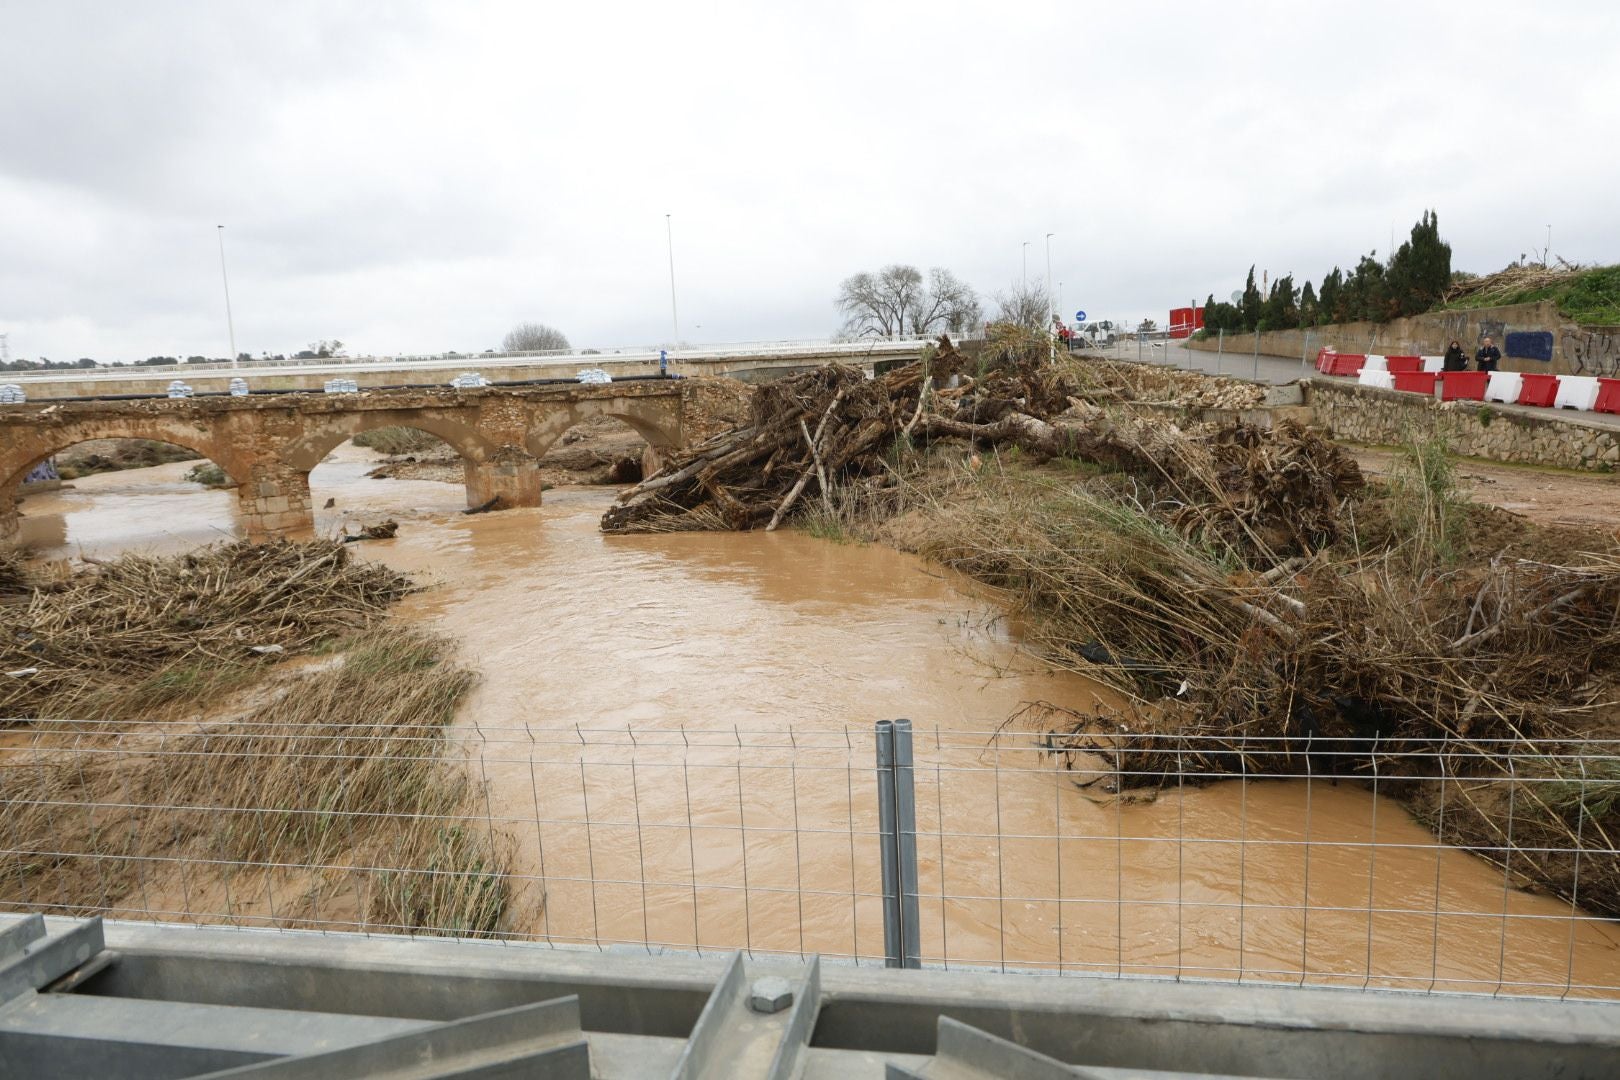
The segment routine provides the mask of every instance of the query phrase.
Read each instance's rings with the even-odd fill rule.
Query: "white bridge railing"
[[[439,370],[453,364],[469,368],[542,365],[611,367],[617,365],[658,363],[661,350],[672,364],[750,359],[790,359],[797,356],[891,356],[907,354],[937,339],[937,334],[841,340],[789,340],[742,342],[664,347],[642,345],[595,349],[468,353],[450,352],[428,354],[247,361],[234,367],[226,361],[201,364],[131,365],[78,369],[7,372],[4,377],[11,382],[105,381],[228,373],[250,376],[255,372],[273,371],[279,374],[319,373],[328,371]]]

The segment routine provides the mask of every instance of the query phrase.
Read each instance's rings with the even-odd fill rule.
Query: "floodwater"
[[[507,930],[566,943],[766,950],[881,959],[883,948],[872,723],[907,716],[916,724],[920,942],[926,961],[1046,970],[1602,996],[1620,995],[1620,928],[1509,886],[1498,866],[1435,842],[1399,803],[1347,782],[1259,781],[1171,790],[1146,803],[1116,801],[1055,764],[1017,725],[999,738],[995,730],[1026,701],[1089,709],[1107,695],[1077,675],[1050,671],[1018,651],[1015,627],[967,582],[885,547],[827,542],[794,532],[604,537],[596,521],[614,493],[603,489],[553,489],[542,508],[466,517],[460,485],[365,478],[372,453],[346,445],[311,476],[320,534],[391,515],[402,522],[397,540],[365,543],[362,554],[423,575],[436,586],[405,601],[401,615],[450,633],[483,679],[462,708],[460,730],[471,767],[488,783],[488,826],[511,843],[518,883]],[[184,464],[92,477],[26,502],[28,534],[46,556],[178,550],[234,533],[234,496],[183,482]]]

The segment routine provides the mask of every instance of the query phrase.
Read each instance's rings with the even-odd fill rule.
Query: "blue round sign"
[[[1085,310],[1078,310],[1075,315],[1076,322],[1085,322],[1087,317]]]

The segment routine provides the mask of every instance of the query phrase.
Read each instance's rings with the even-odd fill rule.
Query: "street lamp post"
[[[233,369],[238,367],[238,355],[234,340],[234,325],[232,316],[223,240],[223,233],[224,225],[216,226],[219,247],[230,347],[230,364]]]
[[[671,296],[672,318],[672,348],[678,346],[679,341],[678,318],[678,311],[676,297],[675,272],[673,260],[672,227],[670,214],[666,213],[666,235],[668,254]]]
[[[1050,242],[1055,233],[1047,233],[1045,237],[1046,249],[1046,293],[1048,304],[1048,317],[1055,315],[1056,311],[1053,305],[1052,276],[1051,263],[1051,247]]]

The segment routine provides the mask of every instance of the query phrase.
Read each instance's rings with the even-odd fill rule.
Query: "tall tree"
[[[1316,322],[1318,301],[1311,282],[1307,280],[1301,290],[1299,304],[1299,325],[1303,327],[1313,326]]]
[[[1323,324],[1339,321],[1341,308],[1343,301],[1343,273],[1336,265],[1331,272],[1324,276],[1321,289],[1318,295],[1318,323]]]
[[[571,346],[567,337],[559,329],[537,322],[522,322],[513,327],[505,336],[502,343],[502,351],[507,353],[569,350]]]
[[[1406,255],[1403,277],[1402,314],[1415,314],[1428,311],[1439,303],[1451,276],[1451,247],[1439,237],[1437,213],[1429,209],[1411,231],[1410,240],[1401,246]]]
[[[1251,264],[1239,306],[1242,317],[1242,330],[1251,331],[1256,329],[1262,313],[1263,299],[1255,281],[1254,266]]]
[[[1290,274],[1280,277],[1272,283],[1271,289],[1262,310],[1263,330],[1291,329],[1298,325],[1298,297]]]
[[[844,333],[860,336],[887,336],[930,333],[937,330],[960,333],[978,324],[983,311],[972,288],[944,268],[933,268],[926,279],[916,267],[893,263],[876,273],[860,272],[842,281],[836,303],[845,318]]]
[[[1011,288],[1007,292],[995,294],[994,298],[997,304],[996,322],[1012,324],[1033,332],[1042,332],[1048,327],[1050,320],[1049,304],[1046,292],[1039,284]]]

